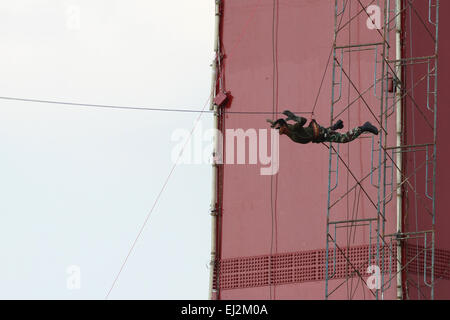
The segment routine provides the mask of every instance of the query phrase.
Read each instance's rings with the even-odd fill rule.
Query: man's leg
[[[340,133],[332,130],[330,128],[326,128],[325,130],[324,137],[325,141],[329,142],[342,143],[347,143],[352,141],[359,137],[362,133],[363,131],[360,126],[355,128],[343,134]]]
[[[344,127],[343,122],[342,120],[338,120],[337,122],[330,127],[328,128],[331,129],[333,131],[335,131],[339,129],[342,129]]]
[[[324,128],[324,137],[325,141],[339,143],[347,143],[352,141],[359,137],[363,132],[369,132],[375,135],[378,135],[378,129],[369,122],[367,122],[361,126],[355,128],[351,130],[344,134],[341,134],[335,131],[331,130],[331,128]]]

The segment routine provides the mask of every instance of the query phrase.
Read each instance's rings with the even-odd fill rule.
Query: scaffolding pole
[[[331,123],[339,116],[361,105],[368,114],[380,126],[380,135],[372,138],[370,171],[361,177],[354,173],[350,162],[350,150],[346,156],[340,152],[339,145],[329,144],[329,158],[326,230],[325,275],[325,299],[331,298],[346,282],[348,298],[353,298],[353,278],[357,276],[361,283],[369,287],[367,280],[369,274],[363,269],[375,264],[381,272],[378,286],[362,289],[370,292],[375,299],[384,299],[395,277],[395,290],[388,296],[403,299],[409,297],[403,284],[408,281],[408,268],[414,263],[418,264],[419,259],[423,259],[423,279],[419,280],[419,268],[417,268],[417,281],[429,289],[428,298],[434,299],[435,227],[436,164],[438,60],[439,0],[389,0],[367,1],[357,0],[357,8],[351,8],[349,0],[335,0],[334,13],[334,36],[330,116]],[[414,56],[412,50],[409,55],[403,56],[404,45],[403,40],[406,34],[410,43],[414,36],[412,28],[407,35],[402,25],[408,12],[413,12],[419,22],[413,26],[426,29],[434,48],[429,48],[428,55]],[[382,25],[372,30],[379,40],[366,43],[351,43],[350,38],[352,24],[358,16],[367,19],[373,19],[372,10],[378,9]],[[363,86],[352,79],[351,55],[373,53],[373,83]],[[405,144],[405,132],[415,132],[415,119],[407,123],[402,116],[408,107],[429,126],[430,131],[423,136],[426,141]],[[347,235],[360,236],[359,242],[364,241],[368,244],[369,250],[363,264],[356,264],[349,255],[350,242],[348,237],[346,245],[342,245],[342,230],[347,230]],[[403,203],[412,199],[404,198],[404,194],[414,194],[415,209],[425,223],[416,229],[403,225],[404,211]],[[355,215],[343,217],[341,202],[347,201],[347,211],[350,196],[354,192],[355,200],[357,192],[370,202],[364,218],[358,218],[359,197]],[[354,185],[345,192],[339,183],[343,171],[354,179]],[[415,240],[418,253],[412,257],[404,256],[405,246],[410,245]],[[344,262],[347,268],[346,280],[337,284],[337,271]],[[425,166],[425,192],[413,182],[421,173]],[[417,76],[405,77],[414,68],[425,72]],[[404,160],[414,157],[413,167],[404,165]],[[424,18],[420,13],[424,6],[428,7],[428,17]],[[419,89],[426,101],[420,101],[415,96]],[[415,156],[420,153],[424,161],[418,165]],[[348,88],[346,105],[343,85]],[[395,45],[391,45],[391,35],[395,33]],[[395,198],[395,206],[389,204]],[[344,30],[350,33],[347,39]],[[356,98],[351,97],[351,88]],[[395,59],[389,58],[395,52]],[[396,211],[395,216],[388,211]],[[386,234],[387,230],[396,232]],[[423,249],[419,250],[419,241]],[[405,79],[411,80],[409,85]]]

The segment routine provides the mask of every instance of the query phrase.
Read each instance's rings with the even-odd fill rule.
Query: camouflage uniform
[[[316,139],[314,136],[314,120],[312,120],[308,126],[304,127],[308,119],[301,117],[292,115],[285,120],[292,120],[296,122],[295,124],[290,124],[281,118],[275,122],[268,119],[267,121],[271,123],[273,128],[277,122],[282,121],[286,124],[289,131],[285,133],[292,141],[302,144],[306,144],[311,142],[316,143],[328,142],[343,143],[347,143],[352,141],[359,137],[363,132],[362,127],[357,127],[343,134],[342,134],[334,130],[343,127],[336,127],[336,124],[331,127],[325,128],[317,124],[319,131]]]
[[[352,141],[359,137],[362,133],[362,129],[359,127],[354,128],[346,133],[342,134],[338,132],[331,130],[331,128],[326,128],[320,127],[320,133],[319,138],[314,141],[311,142],[315,143],[328,142],[343,143],[347,143]]]

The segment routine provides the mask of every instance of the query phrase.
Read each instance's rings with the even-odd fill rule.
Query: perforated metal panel
[[[425,250],[424,246],[408,245],[406,251],[407,261],[410,262],[407,267],[407,272],[423,276],[425,265],[427,266],[427,276],[431,275],[430,274],[431,256],[431,250]],[[434,266],[435,278],[440,279],[450,280],[450,250],[435,249],[435,257]],[[426,253],[426,261],[425,258],[425,251]]]
[[[325,270],[325,249],[279,254],[273,255],[271,260],[270,255],[260,256],[235,258],[218,261],[217,266],[218,278],[216,277],[215,288],[219,288],[223,290],[231,289],[266,286],[270,284],[285,284],[324,280]],[[329,261],[332,261],[329,272],[332,279],[340,279],[348,277],[357,277],[356,269],[363,276],[369,276],[366,272],[368,265],[375,264],[376,258],[376,254],[375,245],[363,245],[342,249],[343,254],[337,250],[336,259],[334,259],[334,251],[330,251],[330,257]],[[395,255],[396,257],[396,245],[391,247],[387,247],[380,251],[384,254],[384,260],[381,253],[380,258],[384,262],[384,266],[380,266],[381,271],[385,274],[395,274],[396,270]]]

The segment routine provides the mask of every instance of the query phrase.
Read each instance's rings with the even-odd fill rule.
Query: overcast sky
[[[198,114],[106,109],[0,100],[0,299],[104,299],[172,167],[171,152],[175,144],[171,139],[173,131],[179,129],[191,130]],[[213,55],[214,1],[101,0],[1,0],[0,5],[0,96],[114,105],[190,109],[201,109],[209,96],[211,75],[210,65]],[[204,299],[208,297],[210,234],[209,202],[211,190],[211,167],[206,164],[189,165],[183,164],[176,168],[169,182],[109,297],[113,299]],[[66,272],[71,265],[80,270],[80,289],[66,284],[74,276]],[[208,114],[202,117],[202,128],[206,130],[212,126],[212,116]]]

